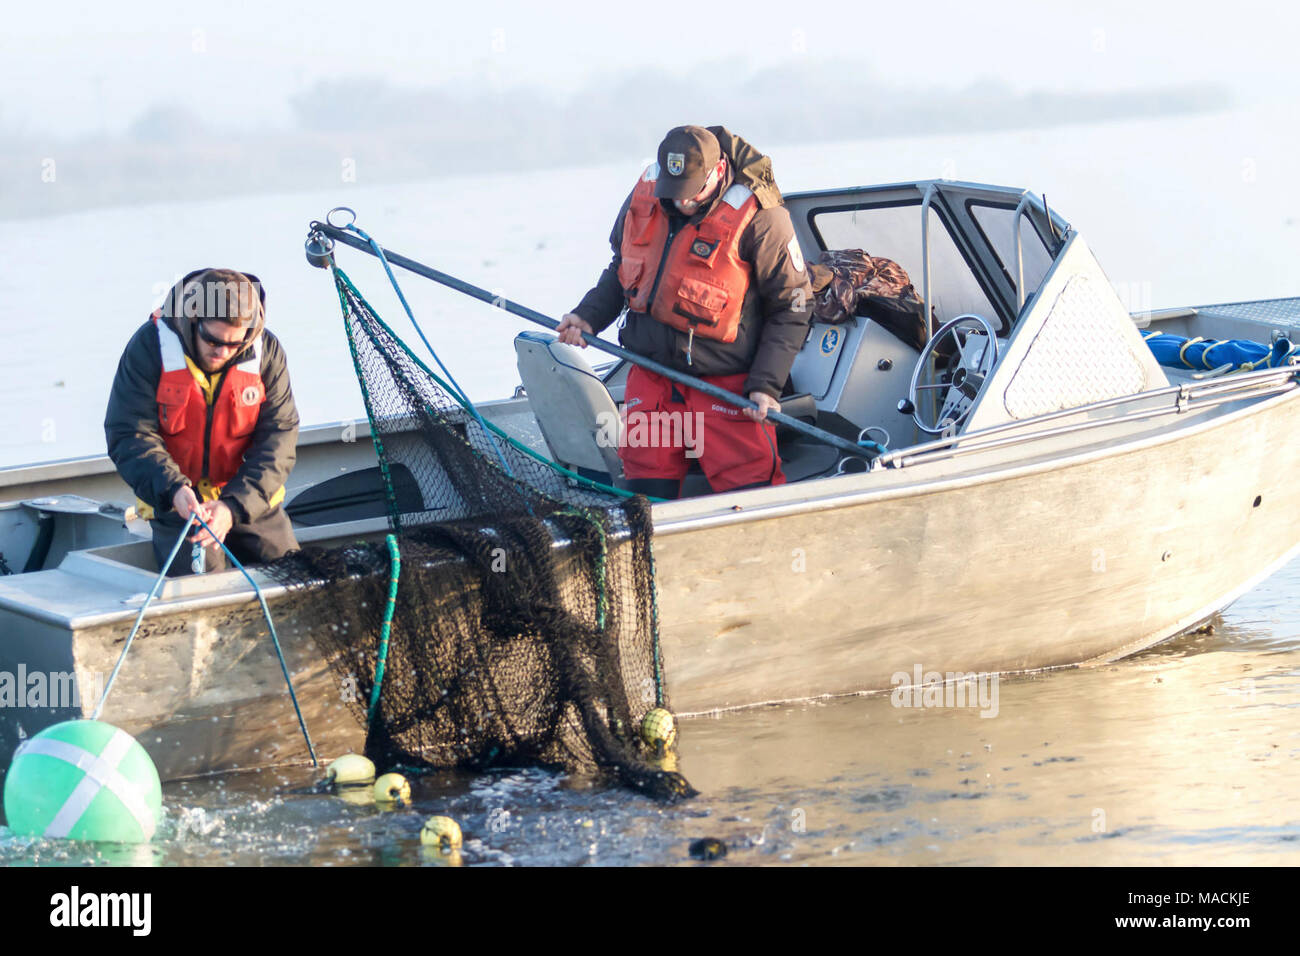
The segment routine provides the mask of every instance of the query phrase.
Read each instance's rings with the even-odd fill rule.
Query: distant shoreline
[[[434,92],[391,90],[378,81],[354,80],[321,84],[292,102],[302,129],[233,134],[207,127],[194,113],[164,105],[145,112],[125,135],[61,142],[46,136],[6,136],[0,151],[0,220],[40,218],[115,206],[332,189],[356,183],[387,185],[434,180],[466,174],[518,172],[596,164],[649,153],[659,130],[681,120],[672,102],[648,101],[641,110],[618,110],[620,91],[611,91],[587,111],[507,93],[482,98],[453,100]],[[829,96],[810,83],[777,97],[740,86],[732,105],[692,105],[692,112],[713,116],[755,143],[813,143],[1048,128],[1119,120],[1199,114],[1236,106],[1226,88],[1207,86],[1158,88],[1109,93],[1013,93],[999,86],[977,85],[960,92],[920,93],[840,87]]]

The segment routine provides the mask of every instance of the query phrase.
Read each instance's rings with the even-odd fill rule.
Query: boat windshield
[[[1012,224],[1015,217],[1015,205],[971,200],[966,205],[981,234],[1001,265],[1009,283],[1014,285],[1018,272],[1016,242]],[[1046,243],[1029,216],[1021,216],[1019,222],[1026,299],[1041,285],[1054,260]]]
[[[893,259],[906,270],[918,294],[923,296],[924,258],[919,215],[920,200],[901,202],[895,199],[872,204],[858,202],[848,206],[823,208],[814,211],[811,217],[812,226],[824,249],[862,249],[872,255]],[[995,328],[1005,329],[1001,317],[954,240],[943,218],[932,208],[930,212],[930,302],[940,323],[964,313],[974,313],[988,318]]]

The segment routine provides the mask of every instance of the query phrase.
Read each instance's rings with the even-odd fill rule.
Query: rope
[[[158,593],[177,554],[189,530],[197,518],[196,511],[190,517],[181,531],[149,594],[142,605],[123,649],[110,675],[99,700],[89,719],[94,720],[99,719],[115,680],[124,662],[142,622],[146,610]]]
[[[654,559],[652,536],[647,538],[647,547],[650,581],[651,620],[652,634],[652,654],[655,678],[656,702],[656,707],[664,707],[664,699],[661,650],[660,646],[659,613],[657,601],[657,576]]]
[[[218,540],[219,545],[236,568],[241,572],[252,587],[261,606],[297,718],[301,732],[305,740],[314,766],[318,766],[319,762],[296,696],[273,622],[261,588],[230,550],[223,541]],[[206,522],[195,512],[192,516],[216,541],[216,536]],[[176,547],[181,544],[179,538]]]
[[[389,468],[380,433],[376,426],[371,395],[360,366],[360,359],[353,336],[351,313],[344,292],[344,284],[356,294],[355,288],[337,266],[332,266],[345,326],[345,332],[354,366],[354,374],[361,390],[370,426],[370,434],[383,480],[390,518],[394,532],[401,532],[401,517]]]
[[[439,357],[417,321],[394,275],[382,249],[376,241],[352,222],[344,228],[355,233],[364,240],[369,243],[383,267],[401,303],[417,333],[455,391],[451,392],[474,417],[486,433],[487,425]],[[507,474],[514,477],[509,465],[496,442],[489,432],[489,441]]]
[[[401,566],[400,550],[395,535],[388,534],[386,540],[390,556],[390,580],[388,597],[382,626],[373,687],[367,717],[367,728],[373,721],[379,702],[384,675],[392,620],[394,616]]]

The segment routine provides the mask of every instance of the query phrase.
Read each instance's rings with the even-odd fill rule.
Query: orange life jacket
[[[188,364],[180,338],[155,312],[152,317],[158,333],[162,357],[162,372],[156,393],[160,423],[166,449],[183,473],[197,487],[204,477],[216,489],[236,475],[247,450],[265,398],[265,389],[260,375],[261,337],[255,340],[250,358],[230,368],[216,381],[211,404]]]
[[[758,210],[757,200],[747,187],[733,183],[698,225],[688,223],[670,238],[669,216],[653,193],[659,171],[657,162],[647,169],[635,187],[624,219],[619,276],[629,310],[647,314],[669,326],[726,343],[734,342],[741,317],[741,306],[752,276],[752,266],[739,256],[740,236]]]

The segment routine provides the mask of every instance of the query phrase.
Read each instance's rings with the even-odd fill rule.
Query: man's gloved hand
[[[769,411],[780,412],[780,403],[765,392],[755,391],[749,394],[749,399],[757,405],[758,409],[742,409],[745,415],[755,421],[761,421],[765,419]]]
[[[581,336],[582,331],[593,335],[593,330],[589,323],[574,313],[568,313],[563,316],[556,330],[560,342],[585,348],[589,345]]]

